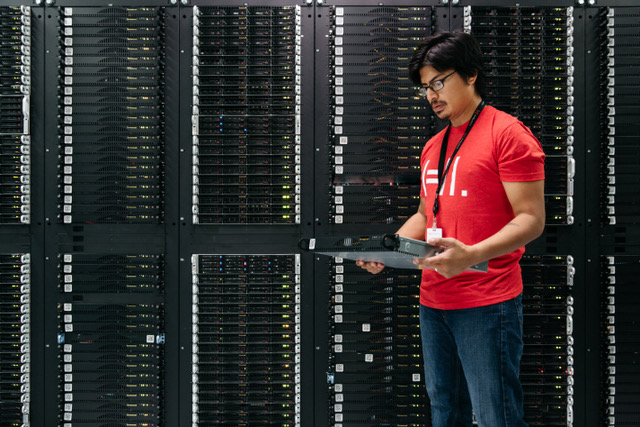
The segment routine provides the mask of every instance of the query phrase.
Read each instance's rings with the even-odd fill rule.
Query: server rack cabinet
[[[260,422],[296,426],[314,418],[313,373],[314,342],[313,329],[312,268],[308,254],[300,255],[297,243],[302,236],[312,235],[315,198],[312,190],[314,179],[314,82],[317,77],[314,47],[314,6],[303,2],[271,1],[246,2],[236,1],[194,1],[181,8],[181,80],[180,149],[181,153],[180,228],[181,371],[186,375],[181,383],[180,425],[210,425],[215,422],[226,423]],[[238,366],[229,373],[216,373],[219,367]],[[208,335],[219,345],[204,342]],[[201,268],[208,262],[209,273]],[[228,324],[237,318],[238,326]]]
[[[419,153],[436,125],[427,110],[428,106],[414,97],[414,90],[407,76],[407,64],[417,41],[439,29],[449,29],[448,7],[420,2],[380,3],[335,0],[317,7],[316,44],[319,54],[320,77],[327,84],[317,85],[316,99],[317,121],[315,137],[317,150],[315,193],[321,202],[316,205],[315,236],[342,236],[394,232],[417,208],[419,189]],[[411,271],[389,270],[376,278],[346,262],[315,258],[315,299],[318,306],[315,323],[323,326],[316,335],[320,351],[316,355],[316,395],[326,402],[325,412],[317,408],[317,423],[323,425],[379,425],[386,423],[428,424],[429,411],[424,389],[417,323],[417,293],[418,275]]]
[[[338,235],[359,230],[395,230],[417,208],[415,196],[419,175],[415,165],[425,139],[437,125],[430,116],[425,105],[416,98],[407,74],[407,64],[413,48],[421,38],[437,30],[449,28],[448,9],[418,2],[404,2],[392,5],[374,5],[368,2],[330,2],[321,7],[322,20],[318,22],[316,39],[327,69],[327,86],[318,86],[317,109],[327,115],[318,114],[318,120],[327,123],[328,128],[319,127],[316,132],[319,154],[328,161],[319,164],[316,194],[328,198],[318,208],[317,233]]]
[[[600,353],[590,361],[594,367],[599,366],[601,371],[600,394],[600,423],[607,426],[632,424],[638,421],[637,396],[629,393],[628,385],[637,383],[638,376],[632,365],[637,364],[634,354],[638,345],[637,333],[629,329],[629,322],[637,322],[638,316],[628,311],[635,298],[634,282],[631,278],[635,269],[639,243],[636,195],[634,190],[637,177],[637,124],[638,86],[635,77],[639,74],[637,57],[638,23],[639,8],[634,4],[605,2],[587,11],[591,31],[589,40],[591,53],[589,59],[594,66],[589,67],[590,98],[599,97],[599,111],[590,110],[588,118],[593,146],[592,166],[597,162],[600,169],[599,206],[593,201],[592,215],[601,214],[593,221],[599,224],[599,257],[595,263],[599,264],[601,292],[596,291],[597,282],[589,283],[592,308],[600,301],[601,324]],[[596,405],[595,396],[590,402]]]
[[[575,45],[581,46],[582,38],[573,36],[576,24],[573,5],[543,2],[522,7],[511,4],[469,2],[449,8],[434,8],[434,14],[445,29],[462,29],[477,34],[486,51],[488,74],[495,74],[491,103],[514,114],[528,116],[528,124],[542,141],[548,156],[547,166],[550,177],[546,190],[550,225],[546,234],[529,248],[529,253],[559,256],[530,262],[547,269],[560,260],[564,274],[548,284],[543,277],[531,276],[527,288],[534,298],[560,299],[562,303],[554,309],[550,305],[543,310],[530,299],[526,305],[533,332],[527,336],[530,352],[525,359],[526,366],[538,366],[540,375],[526,378],[528,422],[541,425],[573,425],[575,412],[574,363],[574,308],[573,283],[576,270],[568,237],[582,237],[572,227],[575,221],[574,208],[575,160],[573,143],[576,138],[584,139],[580,132],[576,136],[573,124],[582,107],[576,106],[575,85],[581,85],[581,78],[573,68]],[[396,110],[392,120],[382,112],[369,123],[364,112],[355,120],[356,126],[350,128],[349,99],[363,75],[344,52],[371,26],[369,37],[375,37],[374,13],[363,4],[337,2],[333,21],[337,47],[330,44],[328,56],[340,64],[332,64],[329,73],[335,82],[350,82],[350,86],[331,85],[333,91],[344,90],[344,101],[340,97],[343,93],[329,93],[333,103],[332,109],[329,147],[333,151],[328,173],[333,190],[328,226],[316,228],[317,233],[338,234],[341,227],[355,234],[371,230],[381,231],[388,227],[392,232],[404,221],[382,202],[398,200],[394,185],[412,175],[394,161],[383,162],[384,154],[360,159],[349,145],[361,132],[366,140],[381,153],[399,143],[390,139],[370,137],[385,132],[385,124],[392,126],[394,138],[406,136],[403,131],[414,130],[413,139],[432,135],[438,124],[425,125],[431,118],[415,115],[413,119],[419,120],[415,127],[403,127],[401,109]],[[413,415],[410,399],[404,399],[405,408],[385,413],[385,404],[375,410],[364,403],[384,401],[373,397],[368,401],[340,380],[352,366],[340,362],[360,341],[345,342],[345,335],[337,333],[329,343],[330,423],[375,423],[394,420],[397,415],[410,419]],[[397,301],[391,298],[367,298],[367,292],[355,297],[348,294],[358,280],[344,274],[348,266],[333,266],[329,324],[336,330],[341,330],[343,321],[370,328],[368,320],[347,321],[350,309],[358,298],[363,307],[386,307],[387,313],[398,312]],[[362,92],[376,96],[377,103],[386,95],[387,106],[397,107],[407,100],[402,83],[380,91],[371,80]],[[540,342],[542,330],[554,331],[561,342],[557,356],[564,361],[558,365],[544,348],[553,344]],[[349,29],[350,20],[371,18],[363,28]],[[376,350],[372,347],[359,353],[366,367],[366,357],[375,360]],[[373,374],[362,367],[371,377],[361,376],[362,393]],[[389,10],[381,21],[390,21],[397,16]],[[412,214],[410,199],[401,205]],[[389,356],[386,369],[393,368],[393,357]],[[394,344],[393,334],[388,332],[387,341]],[[415,20],[422,14],[412,10]],[[381,64],[390,58],[377,57]],[[393,31],[387,30],[386,37],[392,38]],[[417,153],[425,141],[416,144]],[[556,375],[549,374],[555,364]],[[384,36],[376,40],[383,45]],[[541,286],[552,286],[542,292]],[[358,382],[352,377],[345,382]],[[547,376],[542,374],[546,365]],[[579,260],[583,258],[578,248]],[[393,382],[391,375],[385,379]]]
[[[2,254],[1,305],[2,323],[1,330],[0,370],[2,394],[1,402],[3,423],[27,423],[35,407],[31,402],[33,386],[42,385],[36,375],[42,372],[40,368],[41,358],[33,349],[33,342],[42,338],[39,315],[34,318],[33,313],[41,311],[42,306],[33,287],[33,281],[42,279],[42,225],[40,221],[41,203],[33,200],[42,198],[42,186],[31,184],[32,168],[41,166],[36,153],[41,149],[32,143],[34,135],[39,133],[40,125],[32,122],[32,114],[41,110],[41,104],[32,94],[41,87],[41,74],[32,67],[41,67],[41,62],[32,53],[42,39],[37,25],[32,18],[34,11],[30,5],[9,4],[4,2],[0,4],[2,18],[2,67],[0,129],[0,185],[2,194],[0,198],[0,250]]]
[[[177,424],[177,408],[165,403],[178,400],[178,371],[169,368],[178,364],[177,316],[178,264],[178,159],[178,45],[179,23],[176,6],[149,2],[132,5],[122,2],[88,4],[80,2],[59,2],[44,5],[41,22],[43,78],[41,97],[45,99],[42,112],[42,167],[39,179],[43,186],[43,255],[44,269],[38,297],[43,300],[42,340],[39,344],[42,356],[42,395],[33,400],[41,410],[32,414],[33,425],[75,425],[117,422],[128,417],[142,423],[146,419],[158,424]],[[149,326],[154,331],[137,335],[131,332],[140,324]],[[125,367],[119,364],[118,354],[136,361]],[[97,352],[95,361],[86,361],[86,349]],[[93,348],[87,344],[98,337],[104,346]],[[135,317],[148,319],[146,323],[126,323]],[[117,380],[121,375],[130,376],[127,383]],[[86,381],[98,382],[94,389],[88,388]],[[103,283],[99,290],[89,288],[94,283]],[[78,269],[92,270],[77,275]],[[135,391],[125,395],[123,388]],[[87,329],[76,336],[76,329]],[[126,349],[117,354],[119,346]]]
[[[540,141],[547,156],[545,190],[547,225],[542,236],[527,246],[527,251],[522,263],[525,288],[523,296],[529,302],[524,304],[525,324],[525,347],[523,357],[523,386],[525,394],[525,416],[530,425],[583,425],[585,358],[573,356],[586,352],[585,327],[585,289],[581,285],[586,280],[585,243],[584,228],[588,222],[584,215],[586,196],[581,186],[585,176],[584,155],[588,150],[584,130],[580,125],[585,108],[584,93],[584,12],[571,2],[536,2],[520,5],[496,2],[469,1],[454,8],[458,24],[477,36],[485,54],[485,65],[491,81],[489,98],[492,104],[520,118]],[[545,276],[529,275],[536,264],[548,272]],[[539,369],[535,379],[524,374],[533,364]],[[559,267],[563,274],[554,278],[547,275]],[[545,332],[553,330],[554,339]]]

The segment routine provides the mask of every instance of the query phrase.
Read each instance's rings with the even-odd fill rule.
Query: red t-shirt
[[[515,217],[504,189],[502,182],[519,182],[544,180],[544,154],[540,144],[528,128],[515,118],[490,106],[485,106],[452,162],[440,192],[437,226],[443,230],[443,237],[453,237],[467,245],[478,243],[496,233]],[[490,260],[488,273],[465,272],[448,279],[429,269],[423,270],[419,303],[436,309],[457,309],[483,306],[498,303],[515,297],[521,293],[523,288],[519,261],[525,251],[523,247],[515,251]],[[444,129],[428,141],[422,152],[421,163],[421,196],[425,198],[425,211],[428,221],[428,228],[432,226],[434,197],[437,186],[438,166],[441,145],[444,135]],[[448,142],[446,161],[450,161],[450,157],[467,127],[467,123],[459,127],[452,127]]]

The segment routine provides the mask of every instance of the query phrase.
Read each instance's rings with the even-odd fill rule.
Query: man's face
[[[443,81],[444,87],[438,91],[427,89],[427,100],[431,106],[435,114],[441,119],[446,121],[450,120],[455,127],[464,124],[468,118],[466,114],[471,106],[477,106],[475,88],[474,84],[476,77],[470,78],[468,82],[461,77],[459,73],[453,73]],[[453,69],[439,71],[431,66],[425,66],[420,69],[420,75],[423,86],[432,85],[435,81],[440,80],[454,71]],[[464,120],[461,124],[457,119]]]

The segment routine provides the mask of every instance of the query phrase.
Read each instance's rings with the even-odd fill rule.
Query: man
[[[523,426],[523,393],[519,378],[519,367],[522,350],[522,280],[519,262],[525,246],[543,232],[545,219],[544,194],[544,154],[538,141],[526,127],[515,118],[484,103],[485,81],[481,48],[470,34],[456,32],[436,34],[419,43],[409,65],[410,77],[439,118],[450,122],[449,126],[428,141],[421,155],[421,202],[418,210],[396,233],[402,236],[422,240],[440,248],[439,255],[413,261],[424,269],[420,289],[420,318],[427,390],[431,403],[433,427],[472,426],[472,409],[480,427]],[[384,264],[357,262],[360,266],[375,274],[384,268]],[[489,260],[488,272],[468,271],[470,266]]]

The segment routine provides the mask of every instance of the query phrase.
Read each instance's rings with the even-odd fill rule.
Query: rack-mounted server
[[[81,223],[145,224],[162,222],[164,214],[164,58],[165,52],[163,22],[165,9],[157,7],[64,7],[60,9],[59,30],[59,146],[58,201],[59,221],[66,224]]]
[[[29,5],[17,7],[0,6],[0,50],[2,57],[0,68],[0,224],[29,224],[31,217],[31,127],[30,123],[31,113],[31,10]]]
[[[602,169],[602,199],[601,206],[603,223],[607,225],[637,225],[640,212],[637,187],[639,182],[637,172],[640,167],[640,153],[637,142],[639,136],[637,110],[640,100],[639,92],[640,88],[637,79],[640,69],[637,59],[639,51],[637,46],[640,41],[640,29],[637,24],[637,15],[640,9],[635,8],[603,8],[599,9],[600,27],[600,85],[601,101],[600,105]]]
[[[192,216],[194,224],[300,224],[301,162],[301,79],[302,69],[301,46],[301,8],[296,6],[272,7],[267,6],[233,7],[195,6],[193,21],[193,104],[192,121],[193,157]]]
[[[165,293],[163,256],[155,254],[68,254],[60,254],[58,265],[59,273],[58,327],[59,383],[58,387],[59,425],[66,427],[110,426],[124,422],[130,425],[164,425],[164,389],[165,373],[164,352],[165,332],[164,315]]]
[[[329,356],[327,371],[327,380],[329,391],[329,426],[429,425],[429,406],[424,385],[422,357],[420,346],[418,289],[421,272],[414,270],[387,269],[374,277],[349,261],[343,262],[342,258],[335,258],[330,267],[329,309],[328,318],[330,335],[328,344]]]
[[[196,254],[192,259],[192,426],[265,424],[292,427],[301,427],[301,308],[300,255],[224,255]]]
[[[31,377],[31,263],[29,254],[0,254],[0,411],[3,425],[28,427],[30,421]]]
[[[637,288],[637,278],[640,273],[640,257],[636,255],[618,255],[614,256],[602,256],[601,261],[601,353],[602,367],[601,408],[602,412],[601,425],[608,426],[624,426],[637,424],[638,418],[638,408],[640,404],[640,398],[637,391],[637,386],[640,380],[640,357],[638,351],[640,344],[640,334],[637,326],[640,320],[637,310],[640,299],[640,293]]]
[[[523,295],[523,333],[524,347],[520,372],[524,392],[525,420],[530,426],[574,426],[574,303],[573,288],[575,273],[574,260],[572,256],[539,255],[525,255],[521,261],[524,288]]]
[[[397,423],[405,425],[429,425],[429,403],[423,383],[423,368],[420,344],[418,300],[420,271],[388,269],[373,277],[352,263],[336,258],[331,267],[331,286],[329,294],[329,320],[330,330],[328,379],[331,425],[382,425]],[[525,419],[530,425],[553,426],[573,426],[574,382],[573,297],[572,292],[575,270],[572,256],[540,256],[526,255],[522,261],[523,282],[524,348],[521,369],[521,376],[525,399]]]
[[[528,126],[541,143],[546,155],[545,175],[545,197],[547,209],[546,225],[569,225],[574,222],[573,209],[575,162],[573,157],[575,133],[574,54],[574,8],[532,7],[464,6],[464,30],[473,34],[480,44],[485,57],[485,71],[488,77],[488,103],[515,116]]]
[[[355,7],[331,6],[330,11],[329,67],[330,109],[329,138],[330,148],[330,223],[350,225],[361,224],[400,224],[418,210],[419,201],[419,159],[422,148],[434,130],[428,103],[414,97],[414,89],[408,78],[408,63],[414,48],[420,40],[433,32],[436,26],[432,7]]]

